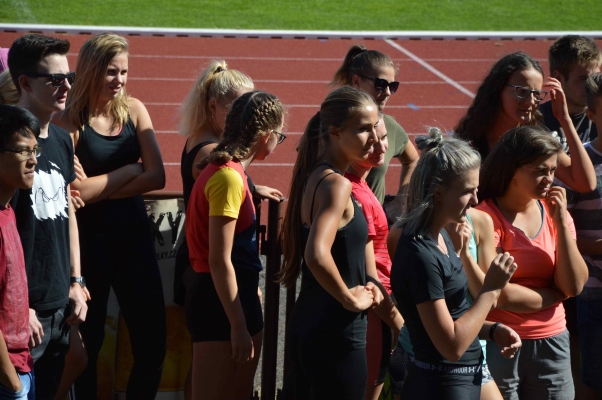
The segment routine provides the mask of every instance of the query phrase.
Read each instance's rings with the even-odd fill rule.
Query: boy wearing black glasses
[[[87,310],[86,302],[88,295],[80,275],[80,262],[77,224],[70,198],[69,184],[75,179],[73,143],[68,133],[49,122],[53,113],[64,109],[67,95],[75,78],[74,73],[70,72],[66,55],[70,47],[69,41],[35,34],[29,34],[16,39],[9,51],[8,62],[10,73],[20,96],[20,106],[30,111],[39,120],[40,128],[39,143],[44,151],[37,160],[33,188],[28,190],[18,190],[11,202],[16,216],[17,224],[23,247],[28,279],[30,344],[35,370],[37,399],[53,399],[59,387],[65,360],[65,355],[69,349],[70,326],[84,321]]]
[[[29,349],[29,309],[27,291],[27,281],[24,257],[14,212],[9,203],[18,188],[26,190],[32,187],[37,156],[41,151],[36,139],[40,132],[37,119],[28,111],[18,107],[0,104],[0,279],[2,283],[0,287],[0,399],[20,399],[33,398],[33,362]]]
[[[550,75],[559,80],[566,97],[569,114],[582,143],[588,143],[598,136],[596,125],[586,117],[586,99],[585,84],[588,77],[599,71],[602,64],[602,53],[596,43],[587,37],[576,35],[567,35],[560,38],[553,43],[549,50]],[[552,109],[552,101],[540,104],[539,109],[544,117],[544,125],[559,138],[565,152],[570,155],[565,134],[560,126],[558,119],[554,117]]]

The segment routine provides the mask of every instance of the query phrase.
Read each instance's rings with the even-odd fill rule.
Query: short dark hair
[[[21,94],[21,89],[18,81],[20,76],[29,73],[34,73],[38,62],[47,56],[56,54],[61,55],[66,55],[70,48],[70,42],[66,40],[56,38],[37,34],[26,34],[16,39],[9,50],[8,57],[8,63],[11,76],[19,94]]]
[[[517,169],[535,161],[540,157],[558,154],[562,149],[559,141],[553,137],[545,128],[537,126],[520,126],[509,131],[503,135],[493,148],[484,163],[482,173],[480,174],[479,195],[480,201],[501,196],[505,194]]]
[[[597,103],[602,96],[602,73],[597,73],[592,75],[587,79],[586,84],[586,98],[587,108],[593,112],[595,112],[595,110]]]
[[[596,43],[593,39],[578,35],[566,35],[555,41],[551,46],[548,52],[550,74],[557,70],[562,74],[565,79],[568,79],[571,68],[575,65],[588,66],[602,63],[602,53]]]
[[[0,152],[8,146],[14,138],[15,136],[19,136],[29,138],[34,135],[37,138],[40,134],[40,126],[36,117],[29,111],[21,107],[10,105],[0,104]]]

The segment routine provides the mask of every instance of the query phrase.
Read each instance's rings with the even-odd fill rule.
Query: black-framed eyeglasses
[[[21,160],[26,160],[31,158],[31,157],[33,153],[37,159],[42,153],[42,147],[38,145],[31,149],[23,149],[19,150],[11,149],[4,149],[0,150],[3,152],[7,152],[16,153]]]
[[[393,94],[397,91],[400,83],[397,81],[388,82],[387,80],[381,78],[362,76],[364,75],[358,75],[362,78],[374,81],[374,86],[376,90],[380,92],[385,91],[387,87],[389,87],[390,93]]]
[[[506,86],[511,87],[515,89],[514,93],[517,98],[522,99],[529,97],[532,93],[536,102],[540,102],[545,98],[548,93],[547,91],[539,90],[533,90],[527,87],[520,86],[507,84]]]
[[[66,79],[72,86],[76,77],[76,72],[69,72],[65,74],[46,74],[34,73],[26,74],[24,75],[32,78],[43,77],[47,77],[51,78],[51,82],[52,86],[58,88],[64,85]]]
[[[280,144],[288,137],[283,133],[275,131],[273,131],[278,137],[278,139],[277,144]]]

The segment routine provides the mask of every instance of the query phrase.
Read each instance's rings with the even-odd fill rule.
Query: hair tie
[[[215,74],[225,71],[227,71],[227,67],[224,67],[220,66],[215,70]]]

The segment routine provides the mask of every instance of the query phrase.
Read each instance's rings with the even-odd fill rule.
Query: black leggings
[[[294,400],[329,400],[333,399],[348,400],[364,400],[368,373],[367,369],[366,352],[364,348],[345,351],[341,349],[336,349],[337,345],[333,342],[326,346],[315,346],[290,333],[289,347],[292,363],[291,375],[293,374],[292,381],[294,388]]]
[[[473,373],[459,374],[434,371],[429,371],[418,367],[414,364],[411,364],[408,376],[406,379],[401,392],[401,398],[405,400],[418,399],[431,400],[479,400],[481,389],[482,373],[481,369]]]
[[[109,292],[113,286],[121,312],[129,331],[134,363],[128,382],[126,395],[128,399],[142,400],[155,398],[160,382],[166,350],[166,325],[165,306],[161,279],[152,237],[150,232],[142,232],[138,235],[86,237],[84,234],[80,239],[82,274],[86,280],[92,299],[88,304],[88,313],[85,322],[80,325],[80,329],[89,359],[87,368],[76,381],[75,387],[77,399],[97,399],[97,368],[98,354],[103,342]]]

